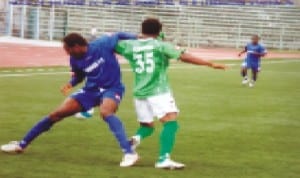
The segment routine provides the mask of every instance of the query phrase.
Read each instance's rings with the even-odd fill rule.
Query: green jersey
[[[167,70],[169,63],[169,59],[179,59],[179,58],[183,51],[181,50],[176,50],[174,46],[168,43],[160,41],[155,39],[149,38],[150,39],[130,40],[120,41],[116,47],[116,52],[124,56],[128,60],[133,71],[135,75],[134,96],[138,98],[147,98],[147,97],[169,92],[170,88],[167,75]]]
[[[160,32],[157,38],[157,40],[159,40],[163,41],[165,38],[165,34],[162,32]]]

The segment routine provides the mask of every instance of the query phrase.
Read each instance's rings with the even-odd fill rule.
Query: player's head
[[[142,34],[144,35],[156,37],[158,36],[162,29],[162,25],[160,21],[158,19],[154,18],[148,18],[142,22]]]
[[[86,39],[81,35],[77,33],[70,33],[64,37],[62,41],[63,41],[64,49],[67,53],[69,55],[75,58],[82,58],[85,54],[87,51],[87,46],[88,44]]]
[[[258,44],[258,43],[260,39],[261,38],[257,35],[252,35],[251,40],[253,44]]]

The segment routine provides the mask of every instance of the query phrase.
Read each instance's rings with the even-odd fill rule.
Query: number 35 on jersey
[[[148,73],[153,73],[155,67],[155,63],[153,57],[153,52],[144,52],[140,53],[135,53],[134,56],[133,56],[136,63],[135,69],[134,69],[136,73],[141,74],[145,72]]]

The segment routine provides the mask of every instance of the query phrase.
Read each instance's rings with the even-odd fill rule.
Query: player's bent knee
[[[54,112],[49,114],[49,118],[52,122],[56,122],[61,120],[63,118],[59,116],[58,112]]]
[[[104,120],[107,117],[112,115],[116,113],[114,112],[116,112],[118,108],[118,104],[113,100],[109,98],[105,98],[103,102],[99,109],[100,111],[100,115]]]
[[[49,116],[50,120],[54,122],[57,122],[65,118],[66,117],[70,116],[71,115],[73,114],[66,113],[62,111],[55,111],[49,114]]]
[[[113,110],[105,108],[100,108],[100,116],[104,119],[111,115],[113,115],[115,112]]]
[[[174,113],[168,113],[163,117],[159,120],[163,123],[171,121],[175,121],[178,115],[178,113],[176,112],[172,112]]]
[[[150,122],[152,123],[140,123],[140,126],[148,127],[152,127],[153,129],[154,125],[154,122]]]

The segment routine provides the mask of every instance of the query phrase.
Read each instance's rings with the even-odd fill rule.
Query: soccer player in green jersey
[[[161,30],[162,25],[159,20],[151,18],[142,22],[142,37],[138,40],[127,40],[119,42],[116,48],[115,47],[116,52],[122,55],[128,60],[135,75],[134,90],[135,106],[140,127],[132,138],[132,146],[135,148],[139,145],[142,140],[151,135],[154,131],[154,117],[157,117],[163,125],[163,128],[160,137],[160,149],[159,158],[155,165],[156,168],[175,169],[185,168],[184,164],[176,162],[170,159],[170,155],[172,151],[175,141],[175,136],[178,128],[178,124],[176,120],[179,111],[175,103],[168,80],[167,71],[170,59],[178,59],[184,62],[200,65],[205,65],[217,69],[225,69],[226,66],[219,64],[215,64],[201,59],[195,56],[190,54],[184,50],[175,49],[175,46],[157,39],[158,36]]]

